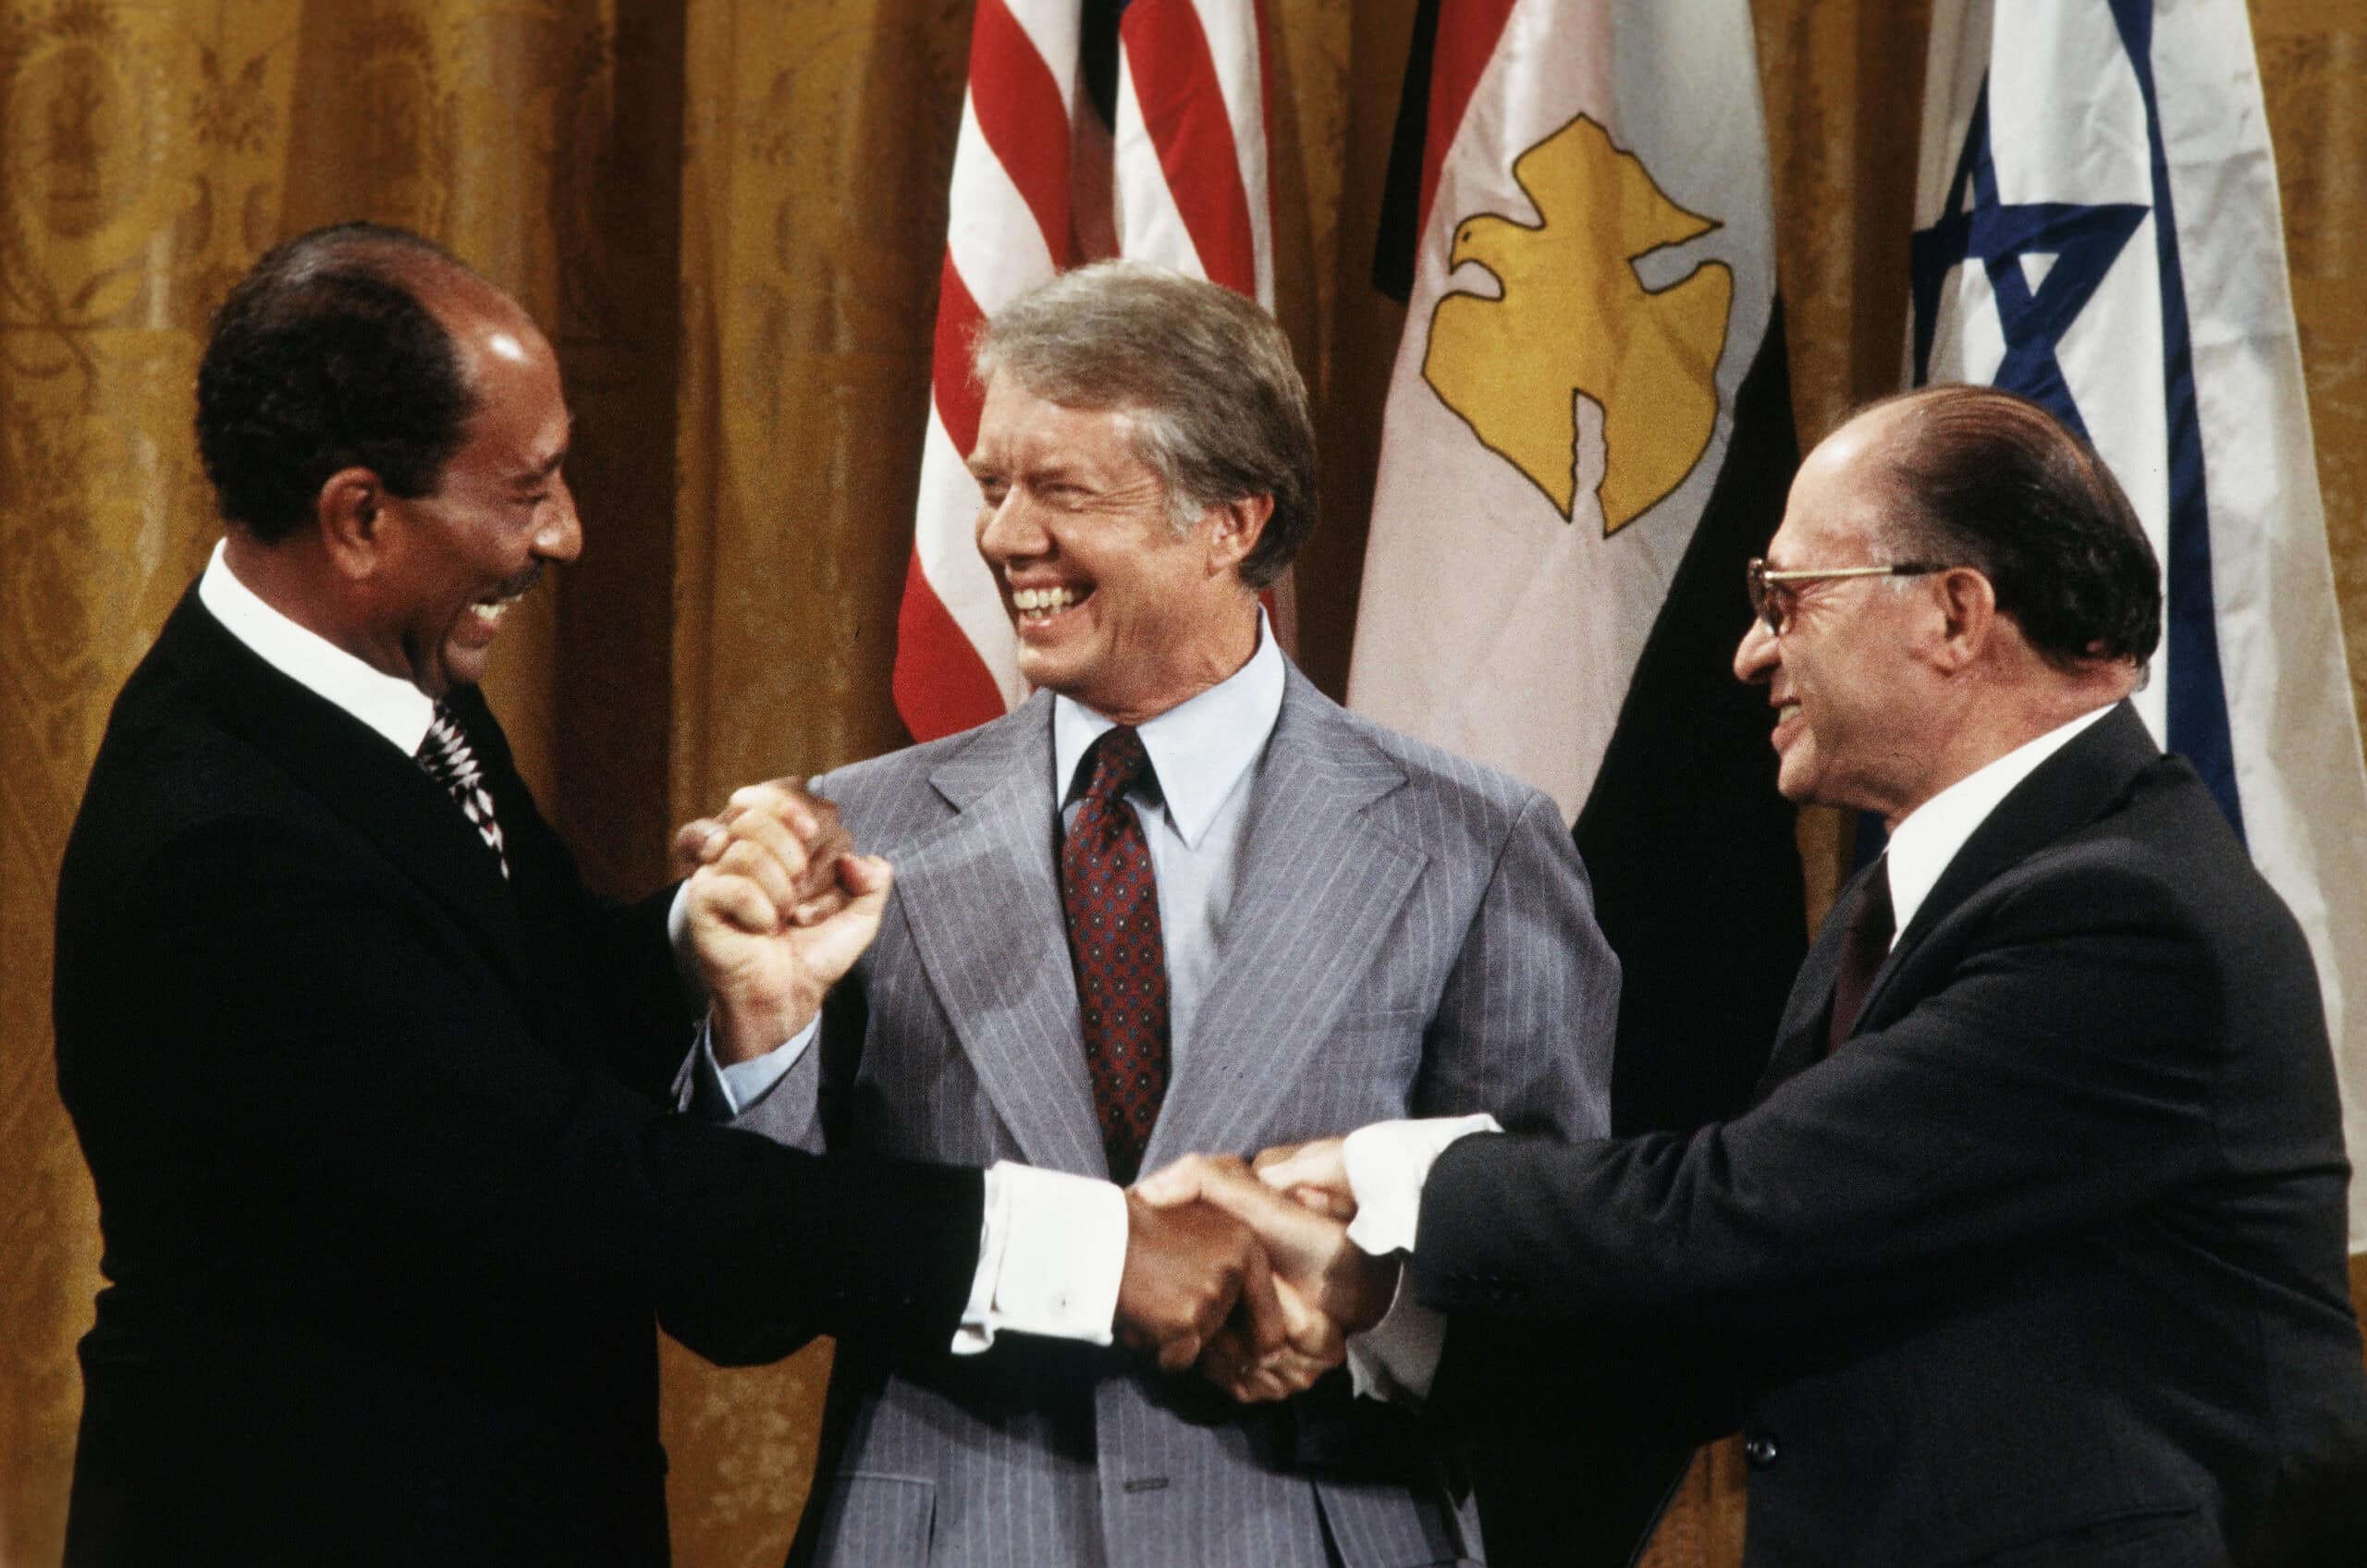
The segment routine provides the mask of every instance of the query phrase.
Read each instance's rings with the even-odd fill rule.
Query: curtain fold
[[[209,310],[264,247],[316,224],[359,215],[419,227],[518,296],[558,345],[579,423],[570,468],[588,532],[585,558],[512,617],[489,684],[526,772],[599,884],[624,892],[662,879],[668,827],[750,778],[816,771],[902,743],[888,685],[928,387],[930,333],[972,6],[964,0],[0,0],[0,1565],[57,1562],[80,1394],[73,1352],[99,1281],[95,1200],[55,1088],[48,1021],[51,900],[66,836],[113,694],[219,534],[190,432],[191,382]],[[1296,580],[1304,664],[1334,692],[1344,682],[1384,388],[1403,315],[1369,285],[1380,192],[1417,0],[1270,0],[1278,307],[1316,396],[1327,505]],[[1757,0],[1796,410],[1804,444],[1900,375],[1909,201],[1929,0]],[[2367,696],[2367,19],[2343,0],[2253,0],[2328,517],[2358,694]],[[665,1419],[681,1562],[777,1564],[807,1488],[827,1350],[763,1371],[718,1373],[669,1348]],[[1651,1561],[1690,1567],[1735,1561],[1740,1472],[1726,1454],[1696,1468]],[[1831,891],[1837,827],[1816,813],[1803,822],[1813,911]]]

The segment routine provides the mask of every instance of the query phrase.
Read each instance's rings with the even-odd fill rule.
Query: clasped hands
[[[1239,1401],[1285,1399],[1343,1361],[1345,1339],[1381,1318],[1395,1290],[1398,1263],[1364,1255],[1345,1236],[1355,1209],[1338,1138],[1263,1152],[1252,1165],[1234,1156],[1192,1156],[1145,1177],[1126,1193],[1129,1234],[1114,1325],[1120,1340],[1174,1373],[1194,1367]],[[893,876],[884,859],[858,855],[834,805],[789,778],[740,789],[719,814],[686,824],[675,836],[675,857],[687,875],[690,943],[710,993],[713,1049],[720,1062],[744,1060],[770,1050],[801,1031],[875,936]]]
[[[784,778],[738,789],[719,814],[688,823],[675,835],[674,858],[687,878],[686,911],[691,949],[710,996],[711,1040],[719,1063],[744,1061],[771,1050],[798,1034],[816,1015],[828,990],[858,959],[875,936],[893,877],[886,860],[858,854],[834,804],[805,790],[800,779]]]
[[[1252,1164],[1232,1156],[1190,1156],[1142,1179],[1128,1193],[1129,1239],[1116,1316],[1120,1337],[1171,1371],[1192,1366],[1244,1403],[1282,1399],[1303,1390],[1345,1358],[1345,1337],[1369,1328],[1385,1315],[1396,1288],[1399,1263],[1366,1255],[1348,1239],[1345,1227],[1355,1212],[1338,1139],[1264,1151]]]

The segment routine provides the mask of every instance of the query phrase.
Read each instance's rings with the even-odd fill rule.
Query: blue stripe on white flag
[[[1983,78],[1942,213],[1913,238],[1913,381],[1928,382],[1943,295],[1954,268],[1979,263],[1989,283],[2005,347],[1992,383],[2034,399],[2085,439],[2091,433],[2056,354],[2062,342],[2149,213],[2152,216],[2163,352],[2164,466],[2166,476],[2165,661],[2166,742],[2191,761],[2240,839],[2244,833],[2219,643],[2205,470],[2184,276],[2152,57],[2153,17],[2150,0],[2111,0],[2112,16],[2139,92],[2146,121],[2151,202],[2005,202],[1998,188],[1989,84]],[[2022,269],[2028,257],[2049,258],[2046,273],[2035,283]]]
[[[2167,744],[2187,757],[2216,799],[2240,840],[2244,836],[2219,648],[2202,441],[2197,405],[2190,329],[2152,55],[2153,21],[2152,0],[2112,0],[2112,11],[2142,96],[2148,135],[2162,309],[2169,497],[2165,639],[2168,656]]]

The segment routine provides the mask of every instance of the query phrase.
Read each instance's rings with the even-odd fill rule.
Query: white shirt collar
[[[2116,705],[2109,703],[2027,742],[1947,787],[1910,813],[1892,833],[1885,857],[1895,915],[1894,935],[1906,929],[1958,851],[2005,798],[2034,770]]]
[[[200,600],[230,634],[275,668],[375,730],[408,755],[415,755],[433,721],[435,702],[409,680],[383,673],[275,609],[238,579],[226,561],[225,542],[218,542],[197,587]]]
[[[1284,664],[1261,608],[1257,650],[1242,668],[1224,680],[1136,727],[1157,776],[1168,819],[1186,845],[1194,848],[1265,745],[1278,719],[1285,683]],[[1054,696],[1055,789],[1064,802],[1073,789],[1078,764],[1093,742],[1114,725],[1110,719],[1063,695]]]

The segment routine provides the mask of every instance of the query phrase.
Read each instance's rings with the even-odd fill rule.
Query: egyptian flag
[[[1349,689],[1350,704],[1383,722],[1515,774],[1560,802],[1591,875],[1600,922],[1624,966],[1612,1109],[1615,1132],[1692,1127],[1739,1110],[1761,1070],[1807,939],[1794,811],[1777,793],[1766,692],[1736,681],[1730,662],[1749,619],[1743,569],[1772,535],[1797,459],[1775,283],[1769,182],[1751,22],[1744,0],[1431,0],[1419,11],[1375,281],[1409,302],[1388,405]],[[1625,1565],[1691,1456],[1697,1400],[1716,1395],[1701,1357],[1603,1329],[1606,1354],[1654,1367],[1645,1393],[1574,1414],[1570,1447],[1506,1449],[1474,1464],[1490,1562]],[[1704,1373],[1703,1391],[1678,1386],[1686,1370]]]
[[[1115,255],[1154,262],[1228,286],[1271,307],[1273,288],[1267,111],[1269,80],[1260,0],[978,0],[973,25],[969,81],[956,149],[935,340],[932,400],[893,677],[896,706],[915,740],[931,740],[995,717],[1025,698],[1006,611],[973,542],[980,495],[963,462],[975,445],[983,391],[970,378],[970,348],[980,323],[1014,298],[1068,267]]]
[[[2031,397],[2091,442],[2127,490],[2165,570],[2165,634],[2138,705],[2156,737],[2193,764],[2307,935],[2319,969],[2352,1150],[2367,1149],[2367,783],[2336,599],[2285,255],[2277,186],[2248,16],[2242,0],[2133,1],[2046,7],[1939,0],[1932,26],[1914,239],[1910,381],[1989,383]],[[2367,1248],[2367,1196],[2353,1174],[2352,1249]]]
[[[1751,22],[1744,0],[1434,0],[1418,17],[1376,281],[1410,303],[1389,400],[1349,690],[1350,705],[1383,722],[1510,772],[1553,796],[1572,822],[1625,977],[1613,1099],[1616,1131],[1689,1127],[1735,1111],[1756,1080],[1806,943],[1793,809],[1778,796],[1765,691],[1735,680],[1730,660],[1748,620],[1743,566],[1772,535],[1797,458],[1775,282],[1769,182]]]

